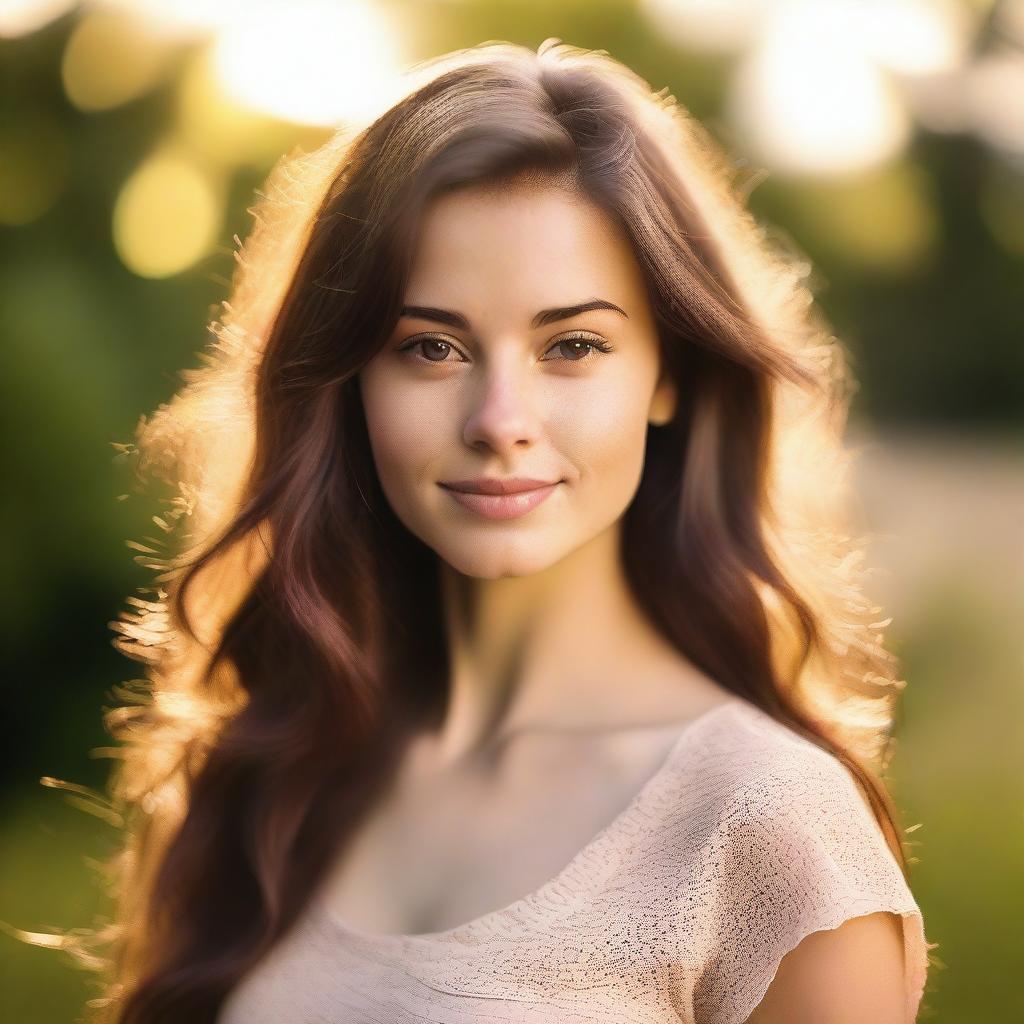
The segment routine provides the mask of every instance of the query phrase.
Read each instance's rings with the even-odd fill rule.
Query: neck
[[[452,762],[504,739],[515,732],[543,729],[575,730],[627,726],[635,718],[657,721],[667,699],[678,698],[680,670],[687,662],[645,619],[626,580],[619,555],[620,532],[618,522],[556,564],[531,576],[482,579],[464,576],[442,562],[442,595],[451,661],[450,691],[445,720],[435,740],[438,757]]]

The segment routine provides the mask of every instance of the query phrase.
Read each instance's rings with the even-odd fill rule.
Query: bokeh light
[[[859,37],[866,52],[889,69],[908,75],[934,74],[947,72],[959,66],[965,58],[973,28],[973,22],[968,8],[954,0],[857,0],[843,5],[854,27],[853,42]]]
[[[756,45],[741,59],[728,102],[730,119],[754,156],[768,166],[792,174],[828,175],[868,169],[894,156],[906,142],[910,127],[908,114],[893,85],[859,45],[851,44],[849,13],[845,5],[824,4],[818,7],[790,3],[785,11],[777,12]]]
[[[1024,54],[1017,50],[1006,49],[981,58],[970,70],[966,83],[966,100],[975,132],[993,147],[1015,154],[1024,154]]]
[[[79,0],[4,0],[0,5],[0,38],[15,38],[38,30],[63,15],[76,5]]]
[[[177,49],[175,39],[156,30],[146,21],[103,7],[97,7],[84,12],[67,42],[62,63],[62,75],[67,96],[82,111],[98,111],[113,108],[141,96],[160,81],[170,66]]]
[[[325,0],[297,0],[291,4],[253,3],[247,18],[230,22],[218,35],[214,48],[214,64],[227,92],[240,103],[298,123],[327,126],[367,117],[375,110],[389,106],[396,89],[399,67],[395,36],[377,8],[360,2],[332,3]]]
[[[185,154],[168,145],[147,158],[125,182],[117,198],[113,215],[113,238],[116,250],[124,264],[137,275],[152,278],[166,277],[180,272],[193,264],[207,252],[217,237],[222,217],[223,196],[216,182]]]
[[[754,42],[770,9],[770,0],[641,0],[641,6],[660,34],[676,45],[686,49],[725,53],[741,49]]]
[[[898,152],[908,138],[910,119],[907,101],[919,98],[926,109],[935,107],[940,118],[944,108],[921,78],[936,79],[962,68],[977,27],[977,13],[955,0],[696,0],[643,0],[642,8],[659,33],[682,49],[741,54],[733,73],[731,117],[738,136],[761,161],[775,169],[802,175],[832,175],[869,170]]]
[[[264,167],[271,163],[295,142],[296,127],[251,107],[241,105],[226,93],[213,65],[210,47],[201,47],[188,56],[177,83],[175,102],[174,134],[183,146],[208,165],[230,169],[246,166]]]
[[[220,28],[236,19],[246,16],[246,7],[252,8],[254,4],[245,0],[102,0],[107,6],[148,22],[155,30],[185,38],[205,35]]]

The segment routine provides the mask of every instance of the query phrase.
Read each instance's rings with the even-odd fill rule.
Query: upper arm
[[[808,935],[784,956],[764,997],[747,1020],[747,1024],[901,1024],[906,1020],[902,928],[898,914],[882,911],[851,918],[835,929],[816,931]]]

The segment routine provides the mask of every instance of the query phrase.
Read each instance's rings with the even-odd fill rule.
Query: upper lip
[[[441,485],[451,489],[473,493],[492,494],[500,495],[531,490],[552,485],[559,481],[548,481],[529,478],[517,477],[513,478],[482,478],[448,481],[442,481]]]

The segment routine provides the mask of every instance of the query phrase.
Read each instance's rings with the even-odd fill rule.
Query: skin
[[[850,919],[835,929],[811,933],[784,957],[765,996],[747,1020],[747,1024],[905,1024],[906,1012],[903,973],[903,943],[899,916],[889,912],[878,912]]]
[[[403,316],[392,336],[359,377],[374,461],[387,499],[405,525],[439,555],[453,668],[452,697],[446,722],[435,738],[435,755],[450,766],[527,728],[579,728],[684,719],[724,692],[704,679],[644,621],[628,588],[617,556],[621,518],[640,485],[648,424],[666,422],[674,412],[676,397],[672,379],[661,379],[657,333],[643,276],[621,229],[593,204],[563,189],[524,186],[510,190],[466,190],[435,199],[426,212],[404,304],[460,312],[470,326],[461,330],[421,316]],[[521,518],[502,522],[485,519],[459,506],[437,482],[479,476],[524,476],[561,483],[545,502]],[[540,310],[583,303],[599,297],[623,310],[596,309],[533,329],[530,323]],[[613,350],[607,353],[559,340],[580,332]]]
[[[452,669],[447,717],[435,733],[414,738],[391,790],[357,831],[328,885],[327,898],[345,921],[369,931],[410,933],[445,929],[505,906],[545,883],[620,812],[662,762],[682,726],[730,696],[661,637],[641,614],[626,584],[619,559],[620,524],[642,478],[647,430],[672,418],[677,398],[673,380],[662,376],[656,327],[643,275],[621,227],[586,198],[552,184],[523,184],[499,190],[472,187],[432,200],[422,222],[404,305],[412,307],[359,378],[373,456],[385,495],[401,521],[439,556]],[[872,915],[808,937],[785,961],[752,1022],[897,1021],[903,995],[894,967],[893,915]],[[521,518],[503,521],[486,520],[459,506],[437,482],[479,476],[526,476],[559,483],[551,497]],[[567,307],[599,298],[621,309],[593,309],[537,327],[531,324],[540,310]],[[423,308],[459,313],[467,324],[457,328],[422,312]],[[590,340],[610,348],[606,353],[578,342]]]

